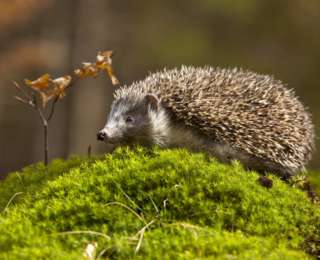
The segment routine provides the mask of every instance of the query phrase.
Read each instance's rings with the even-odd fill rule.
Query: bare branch
[[[91,154],[92,150],[91,144],[88,146],[87,153],[88,158],[91,158]]]
[[[25,98],[25,99],[18,96],[14,96],[14,98],[18,101],[22,103],[30,106],[38,112],[41,122],[44,128],[44,162],[46,166],[48,163],[48,120],[46,119],[42,110],[39,106],[36,95],[34,92],[30,95],[20,87],[20,86],[17,82],[13,82],[13,83],[17,90],[21,92]],[[53,115],[53,110],[52,113]],[[50,117],[52,116],[51,114]]]
[[[33,102],[31,101],[33,100],[29,100],[29,101],[22,98],[18,96],[14,96],[14,98],[20,102],[30,106],[33,108],[35,108],[35,106]]]
[[[35,94],[33,92],[33,100],[34,106],[38,113],[42,122],[43,126],[47,126],[48,124],[48,122],[43,113],[37,101]]]
[[[37,104],[36,108],[40,117],[41,120],[44,126],[46,126],[48,123],[43,113]]]
[[[17,90],[21,92],[28,100],[32,100],[31,96],[22,88],[20,86],[16,81],[13,81],[13,83]]]
[[[59,96],[56,96],[52,103],[51,108],[51,110],[49,116],[47,118],[48,123],[51,119],[53,115],[55,110],[55,106],[58,100],[59,100]]]

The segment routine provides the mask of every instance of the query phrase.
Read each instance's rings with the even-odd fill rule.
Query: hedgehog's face
[[[98,140],[103,141],[108,144],[115,144],[113,145],[136,143],[146,144],[150,143],[150,136],[151,120],[150,113],[156,112],[159,106],[159,101],[157,97],[151,94],[148,94],[144,97],[139,99],[132,97],[118,99],[113,102],[107,122],[104,128],[98,132],[97,137]]]

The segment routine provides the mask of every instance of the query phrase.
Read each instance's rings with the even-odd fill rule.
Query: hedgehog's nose
[[[102,141],[104,141],[107,136],[106,132],[102,130],[98,132],[97,135],[97,140]]]

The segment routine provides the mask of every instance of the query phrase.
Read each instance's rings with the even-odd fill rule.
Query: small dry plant
[[[74,70],[74,76],[68,75],[55,78],[52,78],[50,74],[45,74],[34,80],[25,79],[22,86],[16,82],[13,82],[15,87],[20,93],[20,95],[13,98],[35,110],[39,117],[43,128],[44,138],[44,164],[47,165],[49,160],[49,148],[48,127],[55,111],[55,107],[59,100],[66,96],[66,90],[72,86],[77,79],[81,79],[89,77],[97,77],[100,72],[105,72],[111,80],[112,85],[120,84],[113,72],[112,63],[112,59],[113,51],[100,51],[97,56],[95,62],[83,62],[82,67]]]

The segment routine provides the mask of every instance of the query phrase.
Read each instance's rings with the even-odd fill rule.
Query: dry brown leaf
[[[107,66],[105,69],[105,71],[109,77],[113,85],[115,85],[119,84],[119,81],[114,74],[112,66]]]
[[[42,103],[43,108],[45,108],[48,102],[55,97],[55,95],[51,93],[41,92],[39,92],[39,93]]]
[[[51,80],[51,78],[50,74],[45,74],[43,75],[37,79],[33,81],[26,79],[24,80],[26,85],[37,91],[40,91],[44,89],[48,88]]]
[[[105,71],[111,80],[112,84],[115,85],[119,84],[119,82],[115,75],[114,74],[112,66],[112,60],[111,58],[113,54],[113,51],[100,51],[97,56],[96,59],[96,67],[101,70]]]
[[[52,93],[53,94],[60,99],[64,97],[66,95],[65,92],[66,88],[70,85],[72,78],[71,76],[67,75],[62,77],[57,78],[52,81],[54,87]]]
[[[111,58],[113,54],[113,51],[99,51],[96,57],[96,61],[95,63],[87,62],[81,63],[83,64],[82,68],[78,69],[77,68],[74,72],[77,76],[81,78],[90,77],[97,77],[99,72],[99,71],[103,71],[107,74],[111,81],[113,85],[115,85],[119,84],[119,81],[114,74],[112,66],[112,60]]]
[[[112,64],[112,60],[111,58],[113,54],[113,51],[99,51],[97,56],[96,59],[96,60],[98,64],[101,63],[106,62],[111,65]]]
[[[50,89],[43,90],[39,92],[41,100],[42,100],[42,106],[45,107],[50,100],[54,98],[62,99],[66,94],[65,93],[66,88],[70,85],[72,78],[71,76],[67,75],[66,76],[60,77],[55,79],[51,81],[52,84]]]
[[[114,74],[113,69],[111,65],[112,64],[106,63],[108,62],[104,62],[96,65],[98,69],[105,71],[109,77],[113,85],[115,85],[119,84],[119,81]]]
[[[83,62],[82,64],[82,68],[78,69],[77,68],[74,72],[77,76],[81,78],[90,77],[97,77],[98,75],[98,70],[94,63],[87,62]]]
[[[96,67],[101,70],[105,71],[109,77],[113,85],[115,85],[119,84],[119,81],[114,74],[112,66],[112,59],[113,51],[100,51],[97,56],[96,59]]]
[[[69,86],[71,82],[72,78],[70,75],[66,75],[61,77],[60,77],[53,80],[52,79],[52,83],[60,88],[65,88]]]

